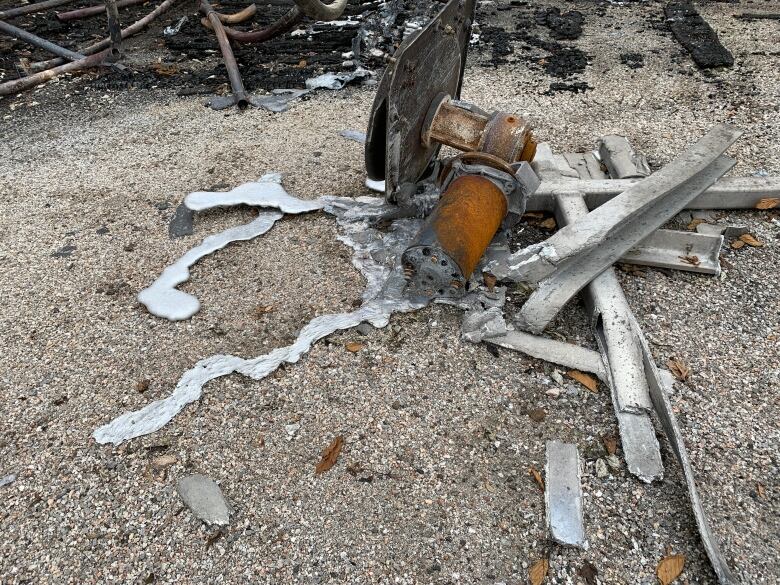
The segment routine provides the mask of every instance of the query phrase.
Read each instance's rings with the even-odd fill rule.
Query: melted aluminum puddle
[[[269,176],[273,179],[251,184],[257,191],[255,201],[262,200],[261,204],[300,214],[305,208],[320,209],[335,216],[343,232],[338,239],[353,249],[352,263],[367,280],[362,306],[352,312],[322,315],[313,319],[302,329],[294,343],[252,359],[229,355],[215,355],[201,360],[182,376],[171,395],[164,399],[153,402],[140,410],[126,413],[94,431],[93,436],[97,442],[119,444],[130,439],[157,431],[169,422],[187,405],[199,399],[206,383],[221,376],[238,373],[257,380],[264,378],[277,369],[283,362],[295,363],[319,340],[337,331],[354,327],[365,321],[376,327],[386,326],[392,313],[414,311],[425,306],[428,301],[407,299],[402,296],[405,283],[400,261],[403,252],[415,236],[422,222],[414,219],[395,220],[386,233],[371,228],[369,220],[390,210],[381,198],[363,197],[359,198],[323,197],[315,201],[305,201],[287,194],[278,182],[278,176]],[[203,198],[199,193],[198,204],[204,209],[220,205],[246,203],[248,198],[245,185],[230,192],[229,197],[222,193]],[[170,275],[181,271],[181,266],[187,266],[185,259],[195,261],[204,255],[188,254],[163,272],[156,283],[166,278],[167,290],[160,284],[156,292],[175,290],[170,286],[176,279]],[[230,242],[229,229],[211,238],[224,245]],[[204,251],[207,239],[194,250]],[[181,265],[166,277],[166,273],[176,265]],[[232,229],[243,230],[247,225]],[[281,217],[279,212],[269,213]]]
[[[281,184],[281,174],[266,174],[257,182],[246,183],[228,192],[193,192],[185,198],[184,206],[194,212],[225,206],[246,205],[277,208],[284,213],[273,211],[260,212],[257,218],[246,224],[234,227],[208,237],[198,246],[190,250],[172,265],[168,266],[152,284],[140,292],[137,298],[153,315],[175,321],[188,319],[200,310],[200,301],[194,296],[179,290],[177,286],[187,281],[190,276],[189,268],[204,257],[227,246],[231,242],[249,240],[264,234],[272,228],[275,222],[283,217],[283,213],[298,214],[321,209],[324,204],[321,200],[308,201],[289,195]]]

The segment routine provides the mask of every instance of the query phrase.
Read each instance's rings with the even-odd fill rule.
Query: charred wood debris
[[[330,4],[300,0],[262,0],[254,4],[248,0],[226,0],[216,3],[175,0],[105,0],[94,4],[87,0],[51,0],[20,5],[10,1],[0,1],[0,96],[13,95],[66,73],[87,72],[90,84],[98,91],[159,87],[176,87],[178,95],[230,95],[219,107],[255,103],[244,88],[258,93],[305,88],[306,81],[324,73],[342,74],[346,79],[372,83],[404,37],[420,29],[436,12],[441,3],[410,0],[337,1]],[[479,3],[471,44],[479,65],[492,68],[515,62],[545,72],[551,80],[544,92],[586,92],[590,86],[580,77],[589,65],[589,56],[576,45],[586,19],[580,11],[540,7],[531,1],[513,0],[505,4],[488,1]],[[733,57],[689,1],[671,1],[649,25],[673,34],[701,69],[733,65]],[[151,47],[160,53],[148,62],[127,59],[126,47],[130,38],[148,29],[153,39]],[[502,11],[511,11],[508,27],[485,25],[488,17]],[[621,65],[633,68],[643,67],[642,54],[621,55]],[[308,4],[334,8],[327,16],[299,7]],[[774,15],[735,13],[735,18],[770,18]],[[596,16],[603,14],[609,4],[605,2],[596,8]]]

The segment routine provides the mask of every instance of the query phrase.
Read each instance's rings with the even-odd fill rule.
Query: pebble
[[[596,467],[596,474],[598,478],[603,478],[609,475],[609,473],[606,462],[601,458],[596,461],[595,469]]]
[[[617,455],[612,454],[605,457],[604,459],[607,465],[614,470],[618,470],[621,466],[621,462]]]
[[[177,491],[185,504],[197,518],[209,524],[224,526],[229,523],[230,509],[218,485],[208,477],[198,474],[194,474],[180,480],[177,484]]]

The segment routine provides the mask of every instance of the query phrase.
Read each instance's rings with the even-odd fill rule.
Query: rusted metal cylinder
[[[492,181],[482,176],[467,175],[455,179],[441,197],[435,209],[429,216],[414,242],[404,253],[402,260],[408,284],[407,291],[412,294],[429,297],[458,297],[464,295],[466,282],[493,238],[507,213],[507,198],[499,187]]]
[[[499,111],[487,114],[467,103],[452,100],[449,96],[442,94],[436,97],[430,106],[421,131],[421,142],[427,146],[438,143],[466,152],[475,151],[492,155],[510,164],[515,162],[524,161],[530,162],[535,154],[536,144],[533,138],[530,124],[523,117]]]

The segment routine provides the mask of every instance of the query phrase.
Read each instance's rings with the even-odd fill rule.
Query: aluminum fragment
[[[281,174],[265,174],[256,182],[245,183],[226,192],[217,192],[199,191],[191,193],[184,200],[186,207],[194,211],[201,211],[226,206],[244,205],[276,208],[282,212],[295,214],[309,212],[322,209],[324,203],[320,200],[304,200],[289,194],[281,184]]]
[[[563,443],[559,441],[546,441],[545,491],[546,520],[551,539],[560,544],[587,549],[587,544],[584,527],[580,464],[578,452],[576,445]]]
[[[178,260],[164,269],[161,275],[149,286],[141,291],[137,296],[138,301],[144,305],[151,314],[173,321],[188,319],[200,310],[200,301],[193,295],[175,288],[190,278],[190,267],[204,257],[223,248],[232,242],[249,240],[264,234],[284,215],[279,212],[260,212],[258,217],[249,223],[231,228],[205,238],[201,244],[191,249]]]

